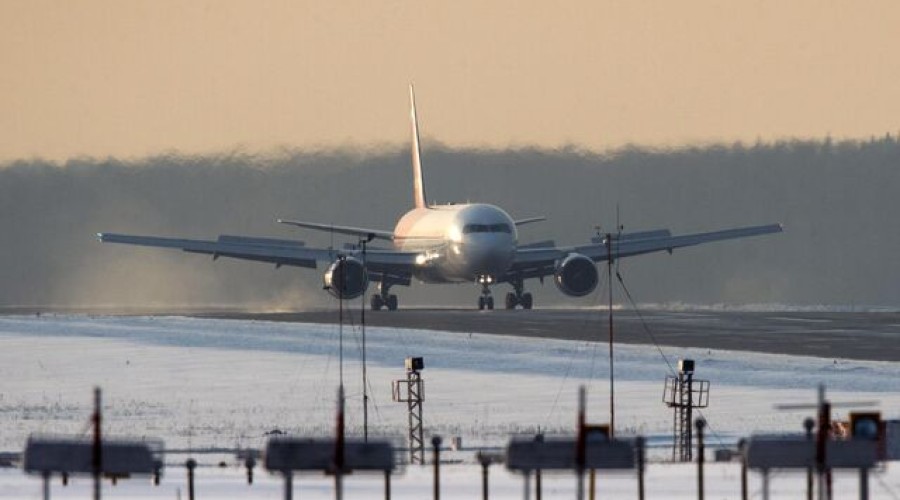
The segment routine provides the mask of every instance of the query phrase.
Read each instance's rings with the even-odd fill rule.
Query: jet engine
[[[571,253],[557,263],[554,280],[560,291],[569,296],[581,297],[590,294],[596,287],[598,283],[598,271],[593,261],[589,258],[581,254]]]
[[[324,286],[325,290],[334,297],[340,299],[353,299],[362,295],[366,290],[368,286],[368,277],[363,265],[360,261],[351,257],[347,257],[335,261],[328,267],[323,277]]]

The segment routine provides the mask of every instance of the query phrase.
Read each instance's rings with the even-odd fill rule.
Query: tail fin
[[[411,147],[411,152],[413,172],[414,202],[416,208],[427,208],[427,201],[424,187],[419,138],[417,118],[415,103],[414,87],[411,82],[409,87],[410,95],[410,111],[412,142]]]

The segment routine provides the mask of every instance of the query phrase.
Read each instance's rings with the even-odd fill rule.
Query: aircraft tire
[[[533,303],[533,297],[531,293],[525,293],[522,297],[521,304],[523,308],[528,310],[532,309]]]
[[[392,311],[393,311],[397,310],[398,306],[398,299],[396,295],[392,294],[388,296],[387,305],[388,309]]]
[[[488,310],[493,310],[494,308],[494,302],[493,297],[490,297],[490,296],[486,298],[486,306]]]
[[[478,298],[478,309],[480,310],[484,310],[486,305],[486,302],[484,297],[482,296]]]
[[[506,294],[505,301],[505,309],[514,309],[518,302],[517,298],[515,294],[511,292]]]
[[[373,311],[379,311],[385,305],[382,298],[379,294],[375,294],[371,296],[370,304]]]

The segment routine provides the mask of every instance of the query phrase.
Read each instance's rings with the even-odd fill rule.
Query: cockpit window
[[[501,224],[468,224],[464,226],[463,231],[464,234],[477,233],[486,233],[490,232],[497,233],[511,233],[511,229],[509,225],[500,223]]]

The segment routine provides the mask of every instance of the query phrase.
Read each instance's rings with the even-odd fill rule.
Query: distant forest
[[[724,243],[623,260],[620,270],[636,299],[642,303],[831,305],[900,307],[900,143],[890,136],[867,141],[793,141],[655,149],[628,147],[602,154],[578,149],[451,149],[435,143],[424,145],[425,182],[430,201],[438,203],[476,201],[497,204],[517,218],[545,215],[549,221],[519,228],[521,242],[552,239],[561,244],[586,242],[597,231],[615,230],[617,216],[627,231],[668,227],[678,233],[775,222],[785,224],[784,234]],[[198,256],[172,251],[99,244],[93,234],[102,231],[201,238],[232,234],[298,238],[316,245],[342,244],[346,240],[276,225],[276,217],[391,229],[397,218],[413,204],[408,150],[399,147],[391,150],[345,149],[312,152],[288,151],[263,155],[236,153],[204,156],[164,155],[138,159],[74,159],[61,165],[36,159],[16,161],[0,167],[0,305],[147,306],[237,305],[245,307],[291,309],[329,305],[329,299],[321,290],[321,271],[301,270]],[[477,295],[476,286],[413,286],[413,291],[397,288],[403,304],[472,305]],[[603,290],[583,299],[566,298],[550,283],[528,283],[538,305],[590,305],[602,302]]]

